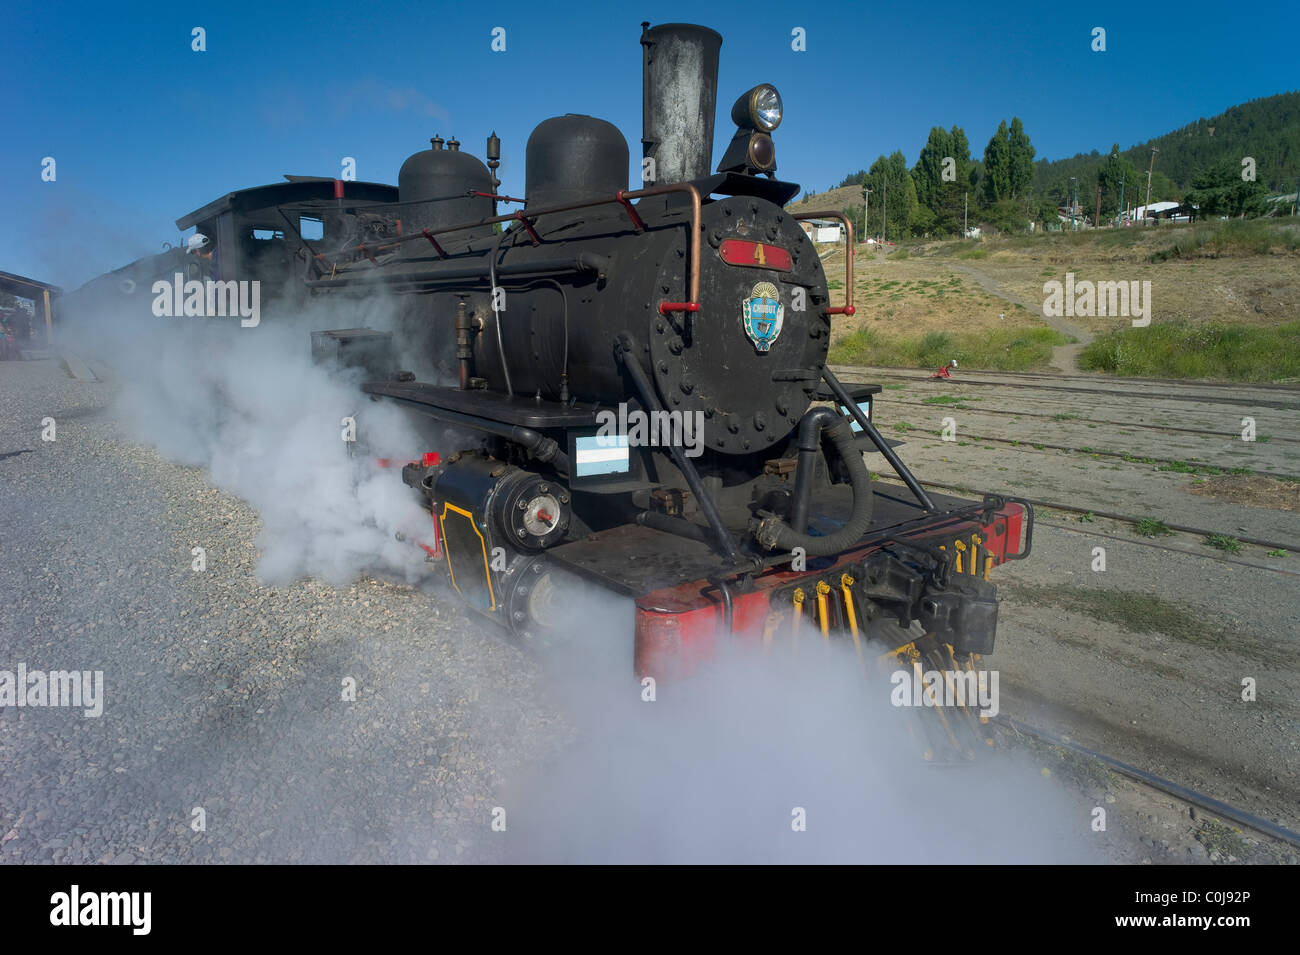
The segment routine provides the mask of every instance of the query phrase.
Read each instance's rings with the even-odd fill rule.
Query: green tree
[[[1221,159],[1196,175],[1192,178],[1192,189],[1187,192],[1185,200],[1197,206],[1199,217],[1220,216],[1256,216],[1262,213],[1268,193],[1267,187],[1261,182],[1242,180],[1241,167],[1231,159]]]
[[[935,232],[942,234],[957,234],[961,230],[963,205],[967,193],[971,190],[975,167],[970,158],[969,142],[963,129],[954,125],[950,131],[934,126],[912,172],[917,195],[918,209],[913,226],[916,233]]]
[[[1182,193],[1172,179],[1161,170],[1155,169],[1151,177],[1151,194],[1152,202],[1161,201],[1180,201]],[[1145,187],[1146,175],[1139,169],[1138,176],[1143,188],[1143,197],[1145,197]]]
[[[925,145],[920,152],[917,162],[912,171],[919,205],[923,207],[932,207],[935,197],[942,188],[945,159],[953,156],[953,148],[950,134],[941,127],[932,127]]]
[[[1023,203],[1017,200],[1009,199],[1003,199],[981,210],[981,221],[992,228],[1002,232],[1026,232],[1030,223]]]
[[[1137,205],[1141,203],[1131,201],[1139,196],[1139,177],[1145,187],[1145,174],[1140,177],[1133,163],[1121,154],[1118,143],[1112,146],[1112,151],[1100,165],[1097,174],[1097,183],[1101,188],[1101,215],[1103,219],[1115,216],[1120,208],[1121,197],[1126,205]]]
[[[1008,137],[1009,174],[1010,198],[1028,200],[1034,176],[1033,161],[1035,150],[1025,132],[1021,120],[1017,117],[1013,117]]]
[[[926,206],[918,203],[911,225],[912,232],[917,235],[928,235],[940,232],[934,212]]]
[[[1007,125],[1004,119],[986,147],[984,154],[983,169],[983,194],[985,202],[991,206],[1003,199],[1012,197],[1011,150]]]
[[[1031,217],[1033,221],[1039,223],[1041,227],[1051,229],[1058,229],[1060,225],[1057,202],[1050,193],[1041,193],[1031,203]]]
[[[872,189],[870,205],[870,234],[879,235],[885,210],[887,205],[887,221],[886,238],[905,238],[911,234],[912,221],[917,209],[916,188],[901,151],[895,151],[892,155],[879,157],[869,169],[867,186]]]

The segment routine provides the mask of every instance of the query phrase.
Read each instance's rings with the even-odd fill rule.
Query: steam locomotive
[[[177,222],[215,235],[226,279],[252,262],[293,279],[294,296],[382,290],[396,299],[399,319],[390,333],[358,328],[312,333],[313,355],[369,369],[364,392],[456,429],[465,439],[403,466],[403,479],[431,509],[435,554],[465,604],[529,641],[557,627],[565,578],[578,577],[634,601],[633,661],[638,676],[670,677],[688,672],[730,638],[797,644],[801,635],[850,640],[860,656],[883,654],[927,671],[968,671],[993,648],[998,609],[990,568],[1029,555],[1034,513],[1027,502],[989,496],[978,502],[927,493],[872,423],[880,385],[842,383],[826,364],[834,315],[853,314],[853,228],[837,211],[793,214],[784,208],[800,187],[777,179],[774,139],[784,108],[776,88],[762,83],[740,95],[729,113],[737,130],[716,167],[711,162],[721,35],[700,25],[643,23],[643,184],[628,188],[629,148],[618,128],[598,118],[570,114],[541,121],[526,146],[526,201],[499,195],[500,142],[489,138],[486,163],[438,137],[402,165],[397,186],[307,179],[234,194]],[[841,219],[847,234],[845,305],[833,306],[820,257],[800,219]],[[903,487],[873,482],[866,454],[897,472]],[[523,201],[520,211],[498,214],[498,203]]]

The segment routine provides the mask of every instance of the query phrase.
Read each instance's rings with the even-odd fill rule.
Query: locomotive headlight
[[[755,133],[750,136],[748,147],[748,156],[749,164],[757,170],[765,172],[775,168],[775,154],[773,140],[765,133]]]
[[[778,91],[770,84],[760,84],[742,95],[733,106],[732,115],[733,122],[739,127],[751,127],[770,133],[780,125],[783,114],[782,100]]]
[[[752,176],[761,173],[773,178],[776,169],[775,148],[770,133],[780,125],[783,113],[782,100],[776,89],[768,84],[762,84],[749,90],[734,103],[731,116],[737,127],[737,131],[718,165],[717,172],[733,172]]]

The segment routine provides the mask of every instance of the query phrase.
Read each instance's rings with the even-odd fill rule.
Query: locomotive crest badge
[[[759,282],[752,289],[747,299],[742,302],[743,325],[746,334],[759,353],[767,352],[779,336],[783,325],[784,307],[779,300],[779,292],[775,285],[769,282]]]

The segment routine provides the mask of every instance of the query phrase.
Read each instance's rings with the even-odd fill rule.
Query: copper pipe
[[[689,195],[692,201],[691,220],[689,286],[689,302],[698,305],[699,295],[699,285],[702,199],[698,189],[689,183],[677,183],[624,193],[622,198],[633,199],[676,192],[683,192]],[[601,202],[621,201],[617,197]]]
[[[795,220],[819,219],[837,219],[844,225],[846,232],[846,255],[845,306],[826,308],[825,315],[854,315],[856,310],[853,304],[854,286],[854,232],[852,224],[842,212],[825,211],[823,212],[809,212],[792,215]]]
[[[474,190],[470,190],[469,197],[482,197],[491,199],[497,201],[515,203],[524,203],[526,199],[512,197]]]
[[[625,190],[619,190],[616,194],[616,198],[623,206],[632,222],[635,229],[638,233],[645,231],[645,226],[639,215],[625,195]]]
[[[534,246],[540,244],[540,239],[534,228],[530,216],[526,216],[523,212],[516,212],[513,217],[522,224],[528,233]]]
[[[439,257],[443,259],[447,258],[447,254],[436,240],[430,230],[424,229],[421,233],[431,244],[439,256]]]

